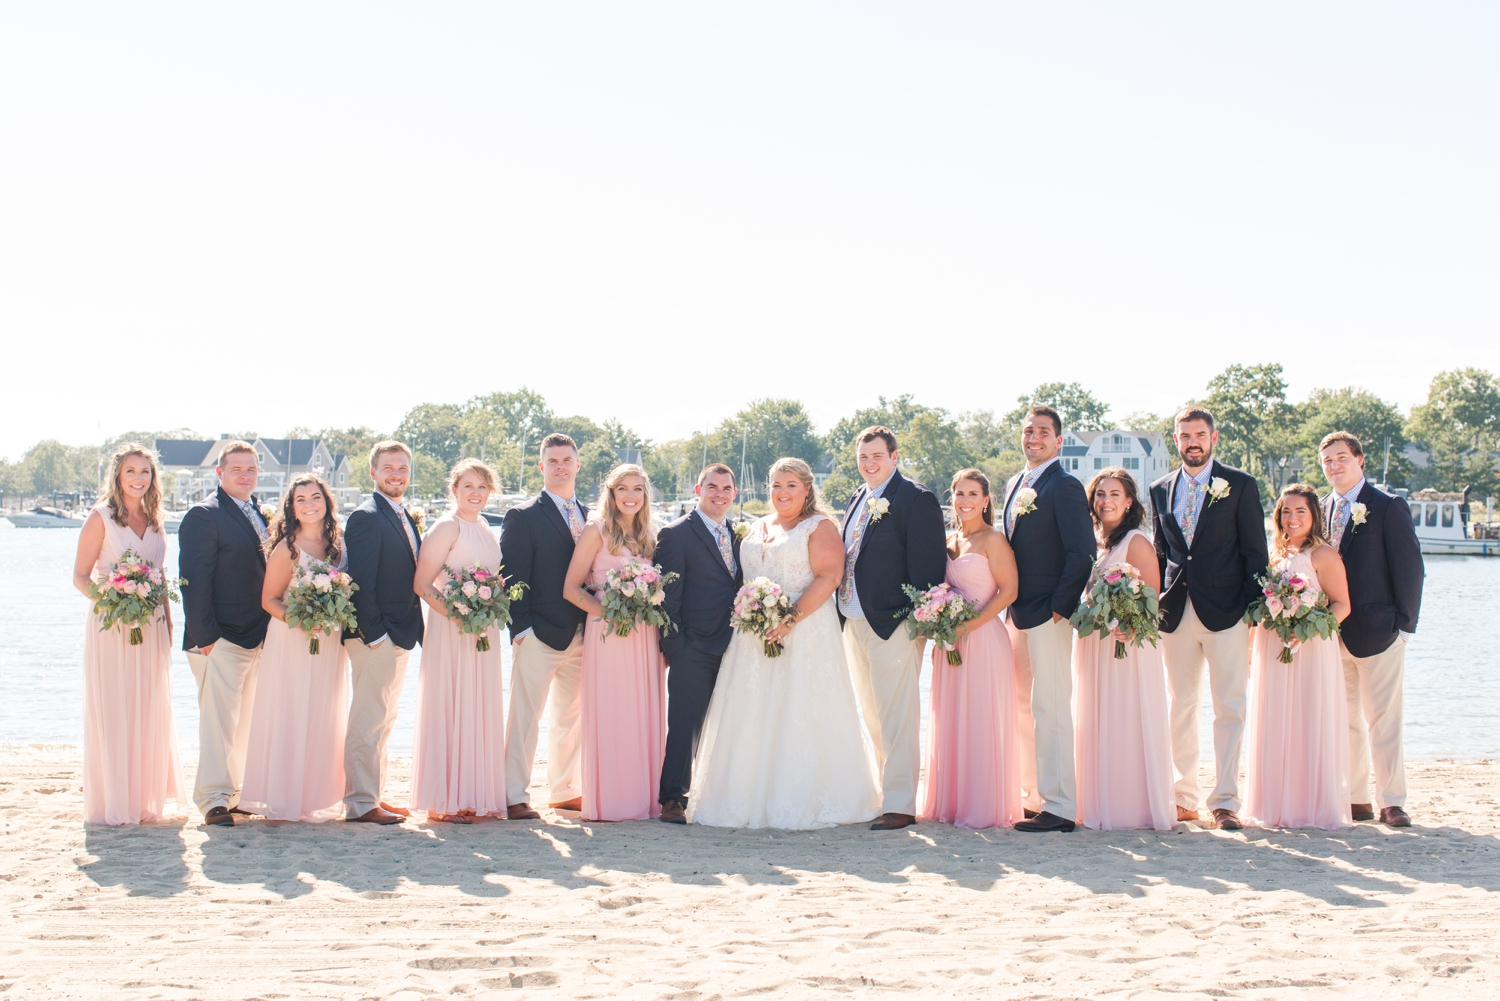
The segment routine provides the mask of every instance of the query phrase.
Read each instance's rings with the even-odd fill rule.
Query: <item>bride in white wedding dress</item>
[[[746,581],[767,576],[795,598],[801,614],[794,626],[784,625],[770,637],[784,641],[780,657],[766,658],[761,637],[737,632],[724,656],[701,736],[688,810],[689,822],[714,826],[806,830],[871,820],[878,815],[881,803],[873,752],[858,709],[832,597],[842,578],[845,551],[835,524],[821,511],[810,467],[800,459],[780,459],[771,469],[771,500],[776,513],[755,521],[741,544],[740,557]]]

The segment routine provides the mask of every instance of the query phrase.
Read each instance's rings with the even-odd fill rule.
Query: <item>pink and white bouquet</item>
[[[1277,634],[1283,644],[1279,657],[1280,663],[1293,663],[1292,642],[1305,642],[1314,638],[1332,638],[1339,633],[1339,623],[1330,610],[1328,594],[1314,588],[1310,579],[1289,569],[1268,568],[1266,575],[1257,578],[1262,587],[1262,595],[1249,606],[1243,620],[1252,626],[1259,625]]]
[[[1097,632],[1101,637],[1115,636],[1114,659],[1124,659],[1127,654],[1126,641],[1138,648],[1147,642],[1154,646],[1158,644],[1159,597],[1155,589],[1144,583],[1140,570],[1130,564],[1121,562],[1104,567],[1096,566],[1090,588],[1069,620],[1082,638]]]
[[[662,607],[665,597],[665,586],[681,576],[674,572],[663,572],[660,567],[631,557],[625,567],[607,572],[605,585],[599,596],[603,609],[602,619],[612,627],[601,634],[601,641],[606,640],[610,632],[621,637],[627,637],[637,625],[658,626],[665,634],[676,628]]]
[[[909,585],[903,585],[903,590],[914,606],[907,615],[906,622],[911,639],[921,638],[931,640],[947,653],[947,664],[954,666],[963,664],[958,646],[958,626],[977,617],[981,608],[978,604],[965,598],[962,594],[946,583],[941,583],[925,591],[921,591]]]
[[[306,632],[309,637],[309,654],[320,654],[320,638],[323,633],[336,641],[343,630],[356,628],[357,622],[351,595],[358,587],[347,573],[339,571],[327,561],[313,559],[295,566],[292,581],[286,600],[286,625]]]
[[[179,587],[187,582],[180,578],[167,578],[157,566],[127,548],[120,558],[89,584],[89,596],[94,599],[93,610],[100,618],[100,631],[107,631],[117,624],[130,626],[129,645],[143,644],[142,625],[155,620],[157,612],[167,601],[180,601]]]
[[[795,620],[794,601],[778,584],[762,575],[744,584],[736,594],[730,620],[732,627],[739,631],[754,635],[762,639],[764,655],[769,658],[779,657],[783,651],[782,642],[765,639],[768,635],[784,623]]]
[[[525,583],[520,582],[507,586],[505,578],[498,571],[491,571],[479,565],[471,565],[459,570],[446,566],[442,569],[450,581],[438,590],[438,596],[449,618],[457,622],[462,633],[477,635],[476,652],[485,652],[491,648],[487,631],[492,627],[504,627],[511,622],[510,604],[521,597]]]

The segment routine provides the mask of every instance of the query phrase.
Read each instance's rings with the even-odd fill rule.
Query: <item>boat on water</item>
[[[1425,489],[1408,494],[1406,498],[1411,511],[1414,529],[1424,555],[1459,555],[1500,556],[1500,540],[1489,525],[1470,525],[1470,512],[1467,489],[1460,493],[1448,493]]]
[[[4,515],[16,528],[81,528],[85,519],[58,508],[39,506],[29,510]]]

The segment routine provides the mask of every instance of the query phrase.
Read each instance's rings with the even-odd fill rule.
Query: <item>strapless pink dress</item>
[[[959,646],[963,664],[948,665],[946,652],[934,646],[925,783],[919,809],[920,817],[971,829],[1009,827],[1023,818],[1020,775],[1020,750],[1012,650],[1004,625],[996,618],[975,629]],[[969,599],[983,605],[993,598],[997,589],[987,557],[973,552],[947,562],[945,581]]]
[[[614,635],[599,617],[589,616],[585,629],[581,667],[582,811],[584,819],[610,821],[649,819],[660,815],[658,792],[666,740],[664,671],[657,628],[637,626],[628,637]],[[586,585],[592,590],[603,586],[607,571],[625,566],[630,554],[612,555],[605,545],[596,556]]]

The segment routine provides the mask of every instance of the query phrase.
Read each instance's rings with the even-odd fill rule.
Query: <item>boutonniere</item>
[[[868,505],[870,509],[869,522],[873,523],[881,519],[889,510],[890,504],[887,499],[881,497],[870,501]]]
[[[1013,513],[1016,519],[1037,509],[1035,503],[1038,494],[1034,488],[1027,486],[1019,489],[1014,496]]]
[[[1359,526],[1364,524],[1367,518],[1368,510],[1367,506],[1363,503],[1355,502],[1351,507],[1350,511],[1351,515],[1351,521],[1354,526]]]
[[[1230,485],[1227,480],[1221,477],[1215,477],[1211,479],[1207,492],[1209,499],[1208,506],[1215,502],[1223,499],[1229,495],[1231,491]]]
[[[732,530],[735,540],[742,541],[748,536],[750,529],[748,523],[737,523],[732,526]]]
[[[268,505],[263,505],[258,508],[263,520],[268,524],[275,518],[278,512],[274,506]]]
[[[416,527],[416,532],[420,538],[425,532],[426,526],[426,513],[424,508],[420,507],[408,507],[407,512],[414,522]]]

